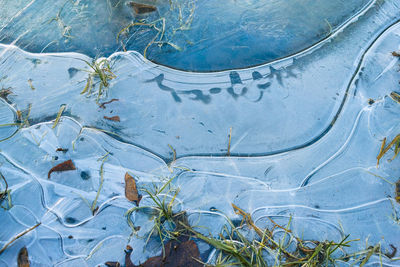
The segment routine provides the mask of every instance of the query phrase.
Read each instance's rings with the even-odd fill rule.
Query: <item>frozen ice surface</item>
[[[332,6],[341,4],[349,8],[342,16],[330,14],[337,21],[330,35],[312,40],[311,49],[256,67],[211,73],[194,73],[179,71],[152,63],[133,51],[112,53],[108,59],[117,78],[112,80],[106,94],[100,97],[99,103],[119,99],[101,107],[96,102],[96,94],[89,96],[80,94],[87,82],[89,67],[85,62],[93,60],[88,55],[59,51],[86,51],[77,40],[54,50],[60,53],[31,53],[12,45],[0,44],[0,88],[12,92],[0,99],[0,171],[7,179],[11,192],[13,206],[9,209],[0,209],[0,248],[21,231],[41,222],[38,228],[20,239],[0,255],[0,266],[14,266],[19,249],[23,246],[28,247],[32,264],[39,266],[96,266],[108,261],[123,261],[123,250],[128,243],[133,247],[132,261],[137,264],[162,251],[159,243],[151,239],[146,246],[146,240],[131,236],[131,229],[126,220],[126,212],[134,206],[124,196],[124,176],[126,172],[134,176],[139,187],[161,183],[174,176],[173,186],[180,188],[176,210],[187,210],[191,222],[208,227],[213,234],[217,234],[225,222],[221,212],[233,220],[241,219],[231,209],[231,202],[251,213],[257,226],[269,225],[268,216],[285,226],[292,217],[291,230],[305,239],[328,239],[339,240],[346,234],[373,244],[381,242],[383,250],[390,250],[390,244],[400,248],[399,204],[395,200],[395,182],[400,178],[399,157],[391,162],[392,150],[376,168],[376,157],[384,137],[390,140],[400,132],[400,105],[389,96],[392,91],[399,91],[399,60],[390,53],[400,48],[400,1],[365,1],[364,6],[353,1],[331,1]],[[51,40],[39,35],[56,34],[49,29],[31,26],[25,38],[20,32],[29,21],[27,16],[20,20],[17,15],[23,6],[27,13],[32,5],[44,5],[39,1],[18,1],[10,6],[7,17],[16,19],[13,23],[3,22],[1,34],[12,33],[22,41],[14,43],[25,49],[38,52],[33,46],[46,44]],[[140,226],[139,236],[146,236],[151,230],[152,225],[150,216],[140,212],[130,215],[136,226]],[[48,174],[50,168],[71,159],[77,170]],[[213,254],[208,246],[200,246],[203,259],[212,262]],[[59,123],[54,121],[62,104],[66,106]],[[230,156],[226,156],[228,145],[228,133],[232,126]],[[377,266],[381,259],[373,257],[368,266]],[[396,266],[396,262],[383,259],[383,266]],[[354,251],[365,248],[362,241],[350,249]],[[294,38],[293,29],[284,29],[289,39]],[[116,48],[91,47],[109,53]],[[98,209],[94,216],[91,208],[95,200]],[[145,195],[140,205],[152,203]],[[119,115],[120,122],[105,118]],[[287,50],[278,57],[296,52]],[[271,1],[279,9],[281,1]],[[32,47],[25,44],[26,40],[32,40]],[[175,162],[171,147],[177,152]],[[324,1],[313,1],[324,7]],[[302,44],[296,43],[299,52]]]
[[[301,51],[328,37],[356,14],[361,12],[375,1],[369,0],[325,0],[321,1],[309,0],[257,0],[237,1],[233,0],[217,1],[192,0],[146,1],[157,5],[157,11],[149,15],[135,15],[132,9],[127,7],[126,1],[116,0],[93,1],[83,0],[76,1],[54,0],[50,6],[46,0],[2,0],[0,4],[0,43],[13,43],[26,50],[34,52],[63,52],[68,51],[81,52],[91,56],[106,55],[122,50],[121,43],[116,41],[117,34],[133,21],[140,22],[143,18],[148,23],[161,19],[164,23],[156,23],[157,27],[166,29],[163,33],[163,44],[161,48],[156,44],[149,47],[147,56],[158,63],[180,69],[196,71],[211,71],[245,67],[257,65]],[[120,36],[126,49],[143,52],[147,45],[158,33],[151,26],[133,27],[127,36]],[[40,10],[40,17],[36,14]]]

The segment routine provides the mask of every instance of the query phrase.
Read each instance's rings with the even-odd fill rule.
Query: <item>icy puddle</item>
[[[140,14],[135,14],[132,8],[127,8],[127,1],[116,0],[90,1],[77,0],[73,1],[54,0],[50,6],[45,0],[1,0],[0,5],[0,43],[12,43],[28,51],[35,52],[55,52],[66,51],[79,52],[93,57],[109,55],[117,51],[134,50],[146,55],[152,61],[175,68],[193,71],[214,71],[258,65],[302,51],[322,41],[344,26],[356,15],[368,9],[374,2],[370,0],[326,0],[322,1],[306,0],[287,1],[283,0],[237,0],[216,1],[194,0],[156,0],[138,1],[156,6],[156,10],[152,12],[138,10]]]
[[[400,100],[399,56],[391,53],[400,49],[400,1],[231,1],[227,3],[209,1],[151,2],[144,6],[146,13],[138,15],[124,2],[55,1],[51,7],[44,1],[1,1],[0,5],[0,187],[0,266],[17,266],[28,260],[31,266],[106,266],[140,266],[202,266],[197,260],[215,266],[224,262],[244,266],[345,266],[400,266],[400,231],[399,168]],[[191,23],[187,30],[181,27],[188,18]],[[94,36],[90,25],[97,25],[99,30]]]

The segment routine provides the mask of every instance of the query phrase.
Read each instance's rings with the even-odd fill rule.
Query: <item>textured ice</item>
[[[189,0],[149,1],[157,4],[158,8],[157,12],[148,16],[135,16],[132,10],[128,9],[124,1],[117,0],[97,1],[74,1],[54,0],[50,6],[45,0],[13,0],[12,6],[9,0],[2,0],[0,4],[0,42],[5,43],[13,43],[29,51],[38,52],[55,52],[66,51],[81,52],[91,56],[106,55],[122,50],[121,43],[116,42],[117,33],[132,21],[144,19],[149,22],[164,18],[165,24],[164,41],[179,47],[179,50],[168,44],[164,44],[161,49],[158,45],[149,46],[148,58],[161,64],[185,70],[206,71],[240,68],[257,65],[301,51],[326,38],[349,21],[356,14],[362,12],[375,1],[367,0],[325,0],[321,1],[307,0],[286,1],[282,0],[215,1]],[[158,32],[146,26],[132,29],[133,34],[128,35],[123,42],[126,49],[143,52],[145,48]],[[40,17],[35,13],[40,9]],[[88,34],[92,38],[85,38]],[[175,8],[171,9],[170,3]],[[158,28],[163,25],[158,23]],[[97,31],[93,36],[92,31]]]
[[[2,21],[0,34],[13,34],[10,40],[18,39],[17,46],[0,44],[0,87],[12,91],[5,99],[0,102],[0,163],[0,169],[10,185],[13,207],[8,210],[0,209],[0,247],[21,231],[38,223],[43,223],[36,230],[24,236],[0,255],[0,266],[14,266],[19,249],[27,245],[33,266],[96,266],[108,261],[124,261],[124,248],[129,243],[133,248],[132,261],[136,264],[160,253],[160,244],[152,238],[146,246],[146,240],[132,236],[125,214],[133,205],[124,196],[124,176],[127,171],[135,177],[139,187],[165,182],[170,177],[176,176],[173,185],[180,188],[176,210],[187,210],[191,223],[205,226],[212,234],[217,234],[225,222],[223,214],[234,220],[240,219],[231,208],[232,203],[251,213],[256,224],[264,226],[269,224],[268,216],[285,226],[292,217],[292,231],[305,239],[341,239],[346,233],[363,241],[350,248],[355,251],[364,248],[366,238],[370,244],[381,242],[383,250],[390,250],[389,244],[400,247],[400,226],[395,216],[400,213],[400,206],[395,200],[394,184],[400,177],[399,158],[391,161],[391,151],[376,168],[376,157],[384,137],[390,140],[400,132],[400,105],[388,96],[392,91],[399,91],[399,60],[390,53],[400,48],[400,2],[392,0],[367,2],[341,1],[313,1],[328,11],[336,5],[349,7],[340,15],[328,14],[337,21],[330,35],[325,38],[305,28],[308,37],[295,38],[294,29],[284,29],[297,51],[286,49],[279,57],[301,51],[301,40],[311,41],[303,46],[313,46],[297,54],[255,67],[211,73],[192,73],[175,70],[152,63],[133,51],[112,53],[109,59],[117,78],[109,82],[111,86],[99,102],[119,99],[100,109],[95,96],[80,95],[86,84],[89,56],[65,51],[88,52],[89,47],[108,53],[117,49],[106,40],[82,47],[78,40],[53,49],[59,53],[34,53],[54,38],[46,35],[57,34],[39,22],[24,29],[30,18],[17,14],[21,9],[44,5],[41,1],[0,2],[0,7],[8,5],[6,22]],[[144,237],[152,230],[151,217],[139,211],[130,217],[140,227],[139,236]],[[77,170],[52,174],[48,180],[48,171],[56,165],[71,158]],[[105,155],[103,183],[98,200],[99,210],[94,216],[90,208],[100,184],[102,159]],[[203,244],[200,248],[203,260],[213,262],[212,249]],[[67,107],[55,128],[54,120],[62,104]],[[228,134],[232,126],[231,155],[227,156]],[[397,262],[382,259],[383,266],[398,266]],[[27,117],[28,121],[20,130],[15,123]],[[373,256],[368,266],[377,266],[381,260]],[[286,3],[271,0],[279,11]],[[107,120],[103,117],[120,116],[120,122]],[[140,205],[152,203],[145,195]],[[177,160],[173,161],[173,154],[169,145],[176,150]],[[44,9],[50,17],[53,7]],[[291,19],[299,15],[287,13]],[[241,59],[249,65],[256,63]],[[245,16],[243,21],[252,21]]]

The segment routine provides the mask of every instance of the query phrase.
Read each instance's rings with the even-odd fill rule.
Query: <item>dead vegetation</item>
[[[176,34],[190,30],[193,22],[196,6],[196,1],[192,0],[184,2],[176,0],[169,0],[169,9],[165,9],[166,11],[159,10],[156,6],[141,4],[134,2],[129,2],[128,5],[132,7],[137,15],[141,15],[120,31],[117,35],[116,39],[118,43],[120,42],[125,51],[127,44],[132,36],[131,29],[134,28],[140,32],[146,32],[150,30],[154,33],[153,38],[148,42],[143,51],[143,56],[147,59],[148,50],[152,45],[156,45],[160,48],[167,46],[179,51],[184,49],[176,43]],[[154,20],[154,16],[142,16],[158,11],[158,17]],[[124,36],[126,41],[122,41],[122,36]],[[191,41],[187,40],[186,43],[191,44]],[[139,35],[136,32],[132,34]]]
[[[136,206],[138,206],[140,201],[142,197],[138,194],[138,191],[136,186],[136,182],[134,178],[128,173],[126,173],[124,178],[125,180],[125,194],[126,198],[130,201],[135,202]]]
[[[2,249],[0,249],[0,255],[9,247],[16,241],[20,238],[37,228],[37,227],[41,225],[41,223],[38,223],[32,227],[29,228],[18,234],[14,237],[8,242],[4,245]]]
[[[86,94],[88,97],[94,94],[96,95],[96,101],[100,106],[99,101],[103,96],[107,94],[107,91],[109,87],[111,80],[116,78],[116,75],[112,72],[111,68],[111,64],[109,60],[105,58],[95,59],[91,63],[87,61],[83,60],[89,67],[88,73],[88,77],[84,88],[80,94]],[[92,91],[97,87],[97,93]]]
[[[179,190],[172,186],[173,177],[160,187],[155,185],[153,189],[143,189],[151,203],[133,208],[127,212],[128,222],[135,236],[140,228],[131,219],[132,213],[145,213],[151,215],[153,223],[153,227],[147,237],[137,237],[146,239],[146,244],[151,238],[155,238],[161,242],[162,251],[161,255],[152,257],[138,266],[148,267],[153,266],[242,266],[250,267],[287,266],[317,267],[322,266],[338,266],[343,262],[347,262],[357,266],[364,266],[370,259],[374,255],[391,259],[396,256],[397,248],[392,245],[390,252],[383,253],[380,243],[374,246],[367,245],[365,249],[350,253],[345,252],[360,239],[351,240],[348,235],[343,235],[341,240],[336,241],[330,240],[305,240],[291,231],[292,221],[291,216],[286,226],[276,223],[272,217],[266,217],[269,221],[269,227],[262,227],[256,224],[250,214],[246,212],[236,205],[232,204],[233,211],[241,218],[241,223],[233,222],[225,215],[226,223],[218,235],[204,234],[204,226],[194,226],[189,223],[187,212],[176,209],[176,200]],[[202,262],[198,247],[199,243],[206,244],[215,250],[214,256],[210,258],[208,262]],[[129,260],[132,251],[128,249],[126,253],[125,266],[138,267]],[[120,266],[120,263],[114,262],[112,266]]]
[[[61,172],[73,170],[76,170],[76,168],[71,159],[66,161],[61,163],[55,166],[49,170],[48,175],[48,179],[50,179],[52,173],[55,172]]]
[[[29,267],[30,265],[29,256],[28,251],[26,247],[22,247],[19,252],[17,260],[18,266],[19,267]]]

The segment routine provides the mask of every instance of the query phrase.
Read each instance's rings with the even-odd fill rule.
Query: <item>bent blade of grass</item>
[[[4,246],[0,251],[0,255],[11,245],[17,240],[26,234],[32,231],[36,228],[41,225],[41,222],[40,222],[35,225],[25,230],[11,239],[8,243],[4,245]]]
[[[377,167],[379,164],[380,159],[390,150],[388,149],[392,148],[395,144],[395,157],[392,158],[392,160],[397,156],[399,152],[400,140],[400,134],[399,134],[385,147],[386,141],[386,137],[383,139],[380,151],[377,157]],[[397,150],[396,148],[397,146]]]
[[[99,187],[97,191],[95,199],[93,201],[91,206],[91,210],[93,214],[94,215],[96,207],[97,207],[97,202],[100,195],[101,190],[103,186],[104,180],[104,164],[107,159],[109,151],[105,156],[103,156],[102,162],[100,168],[100,180]]]
[[[52,129],[54,129],[58,124],[62,114],[64,111],[67,105],[63,104],[63,106],[62,104],[57,114],[57,116],[53,124]]]
[[[383,156],[384,154],[383,150],[384,151],[386,143],[386,137],[385,137],[382,142],[381,147],[379,153],[377,157],[377,168],[379,165],[380,160]]]

